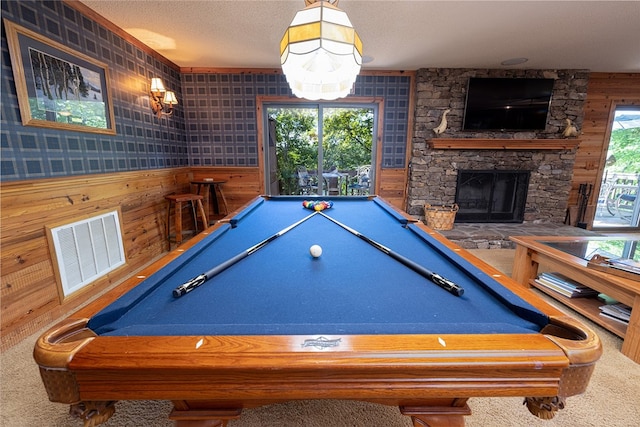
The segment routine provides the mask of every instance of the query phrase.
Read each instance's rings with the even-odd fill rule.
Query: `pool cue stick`
[[[182,284],[173,290],[173,296],[177,298],[190,292],[226,269],[252,254],[268,244],[318,213],[318,211],[314,211],[314,212],[300,220],[292,224],[253,246],[239,253],[206,272],[199,275]]]
[[[450,280],[434,272],[395,252],[383,245],[371,239],[346,225],[323,213],[319,212],[321,216],[326,218],[378,249],[416,272],[452,294],[456,296],[462,296],[464,292],[464,289]]]

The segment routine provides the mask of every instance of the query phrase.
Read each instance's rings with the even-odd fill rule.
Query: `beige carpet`
[[[527,411],[520,398],[507,398],[473,399],[469,401],[473,414],[465,419],[468,427],[518,427],[522,426],[567,427],[635,427],[640,425],[640,366],[620,353],[621,340],[603,329],[576,315],[597,332],[604,344],[604,355],[597,365],[588,390],[584,395],[569,398],[565,409],[559,412],[553,420],[545,421],[536,418]],[[82,426],[81,422],[67,415],[68,406],[49,402],[39,377],[38,371],[31,354],[38,333],[2,354],[1,367],[0,425],[4,427],[61,427]],[[231,427],[411,427],[409,417],[402,416],[397,408],[358,402],[336,401],[301,401],[243,411],[241,419],[229,423]],[[172,406],[167,402],[137,401],[126,401],[117,403],[116,413],[104,427],[160,427],[173,425],[166,418]],[[473,250],[475,254],[505,272],[510,273],[513,254],[513,250]]]

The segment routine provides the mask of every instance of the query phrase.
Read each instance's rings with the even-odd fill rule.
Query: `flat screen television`
[[[511,131],[532,131],[545,129],[554,83],[554,79],[532,78],[479,78],[471,77],[469,81],[464,115],[463,130],[468,131],[490,130]]]

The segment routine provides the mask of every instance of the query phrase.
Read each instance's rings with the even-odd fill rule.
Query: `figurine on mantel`
[[[435,128],[433,130],[436,134],[440,134],[444,132],[446,130],[447,126],[447,121],[446,116],[450,111],[450,109],[446,109],[443,113],[441,121],[439,125]]]
[[[573,125],[571,120],[567,118],[565,120],[567,124],[564,130],[562,135],[566,138],[570,137],[574,137],[578,135],[578,133],[577,128]]]

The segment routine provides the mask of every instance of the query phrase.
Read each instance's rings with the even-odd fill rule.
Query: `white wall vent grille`
[[[50,235],[54,248],[62,291],[63,298],[78,290],[125,263],[125,257],[118,210],[50,229]]]

